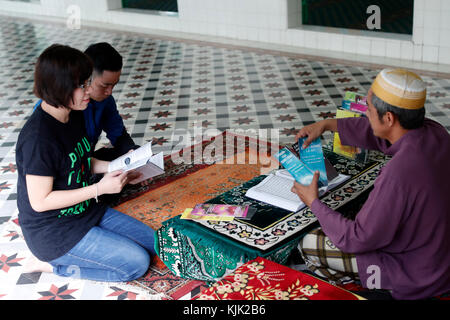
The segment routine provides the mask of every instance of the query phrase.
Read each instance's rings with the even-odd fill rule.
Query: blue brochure
[[[299,148],[298,152],[294,149],[290,147],[286,147],[279,151],[274,157],[280,162],[283,167],[287,169],[297,182],[303,185],[307,185],[311,184],[313,178],[314,172],[318,170],[320,172],[320,176],[318,184],[319,187],[327,186],[328,182],[322,149],[321,142],[319,138],[312,142],[306,149],[302,149],[301,146],[305,138],[299,140],[298,144]]]
[[[300,138],[298,142],[300,159],[312,172],[319,171],[320,173],[319,182],[319,186],[327,186],[328,184],[327,173],[323,155],[322,146],[320,138],[318,138],[311,142],[309,146],[305,150],[301,147],[307,138]]]
[[[311,183],[313,176],[313,172],[307,168],[294,152],[294,151],[287,147],[285,147],[276,154],[275,153],[275,158],[284,166],[295,179],[299,183],[304,185],[308,185]]]

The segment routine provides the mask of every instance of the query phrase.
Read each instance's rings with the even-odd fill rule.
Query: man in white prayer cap
[[[308,267],[317,274],[329,278],[347,276],[359,280],[365,288],[387,289],[395,299],[422,299],[436,296],[450,291],[450,136],[446,129],[438,123],[425,117],[426,85],[417,74],[403,69],[384,69],[377,76],[368,93],[368,110],[363,118],[327,119],[302,128],[296,138],[309,136],[304,147],[327,130],[338,132],[343,144],[367,149],[378,150],[392,157],[381,171],[367,200],[354,220],[346,219],[318,199],[317,173],[309,187],[295,183],[292,189],[317,217],[321,227],[309,233],[300,241],[299,249]]]

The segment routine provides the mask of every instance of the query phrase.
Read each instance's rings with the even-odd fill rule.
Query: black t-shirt
[[[79,111],[71,111],[68,122],[63,124],[38,107],[33,113],[24,126],[19,135],[16,150],[16,160],[18,171],[18,197],[19,221],[26,243],[33,254],[42,261],[50,261],[64,255],[80,241],[90,229],[100,221],[107,207],[96,203],[93,198],[69,207],[42,212],[37,212],[32,209],[28,196],[25,175],[52,176],[53,180],[53,191],[76,189],[88,186],[91,175],[91,157],[92,151],[86,135],[83,113]]]

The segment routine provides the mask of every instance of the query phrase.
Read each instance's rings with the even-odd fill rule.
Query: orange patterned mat
[[[268,165],[262,165],[266,163],[271,163],[269,157],[259,155],[260,159],[257,163],[253,164],[248,160],[255,156],[255,151],[251,149],[245,151],[237,154],[227,160],[228,164],[222,161],[192,173],[148,192],[138,197],[121,204],[114,208],[119,211],[125,213],[147,224],[155,230],[161,227],[162,222],[175,216],[182,213],[186,208],[190,208],[209,199],[213,198],[261,174],[274,169]],[[236,164],[238,159],[241,160],[245,156],[245,164]]]

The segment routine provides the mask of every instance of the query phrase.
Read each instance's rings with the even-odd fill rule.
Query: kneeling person
[[[91,58],[94,68],[92,78],[90,97],[90,101],[84,112],[87,134],[94,149],[103,130],[113,147],[111,148],[101,148],[93,153],[97,159],[111,161],[128,152],[137,149],[139,146],[135,144],[124,126],[123,121],[118,111],[112,92],[120,79],[123,63],[123,58],[110,44],[104,42],[93,44],[86,49],[85,54]]]
[[[363,286],[370,287],[374,285],[391,291],[394,298],[403,299],[420,299],[435,296],[450,291],[450,275],[449,271],[450,257],[450,198],[448,194],[450,187],[450,136],[443,126],[425,117],[426,85],[419,76],[409,71],[398,69],[385,69],[378,74],[368,94],[368,110],[365,118],[327,119],[302,128],[296,137],[308,137],[305,146],[326,131],[338,132],[343,144],[363,148],[381,151],[393,157],[381,171],[367,200],[353,222],[328,207],[318,199],[317,174],[309,187],[295,183],[292,189],[317,217],[322,230],[316,230],[305,237],[299,246],[307,264],[323,275],[352,274],[360,279]],[[331,256],[321,256],[321,247],[316,255],[311,245],[319,237],[324,238],[321,242],[328,245]],[[332,257],[342,256],[341,268],[326,265],[325,261],[333,261]]]

